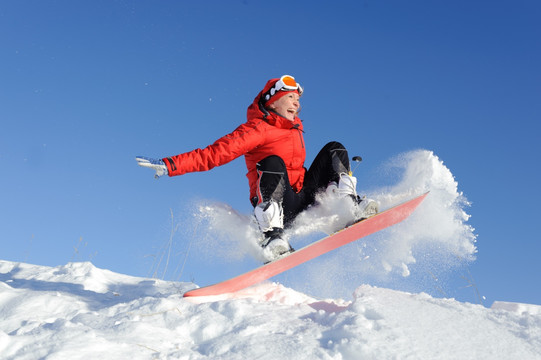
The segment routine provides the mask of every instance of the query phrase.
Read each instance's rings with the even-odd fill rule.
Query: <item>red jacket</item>
[[[192,151],[163,159],[168,169],[169,176],[174,176],[192,172],[206,171],[225,164],[239,157],[244,155],[248,171],[247,175],[250,187],[250,199],[256,196],[258,175],[256,169],[257,162],[271,155],[277,155],[283,159],[287,168],[289,180],[293,189],[298,192],[302,189],[305,173],[304,163],[306,155],[304,144],[302,122],[297,116],[293,122],[275,113],[268,112],[258,105],[261,92],[247,110],[247,122],[239,126],[231,133],[217,140],[212,144],[203,149],[196,149]]]

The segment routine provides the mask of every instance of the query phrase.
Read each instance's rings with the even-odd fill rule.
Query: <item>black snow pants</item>
[[[260,174],[258,188],[258,196],[251,200],[254,207],[259,203],[273,200],[282,203],[284,214],[284,224],[286,227],[291,224],[297,215],[314,203],[317,192],[325,189],[331,181],[339,182],[339,173],[349,173],[350,169],[350,163],[348,153],[344,146],[338,142],[330,142],[321,149],[308,170],[305,175],[303,187],[298,193],[294,191],[289,182],[287,170],[284,162],[280,157],[272,155],[258,162],[257,167],[258,173]]]

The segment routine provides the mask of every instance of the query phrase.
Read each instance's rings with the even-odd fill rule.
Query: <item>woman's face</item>
[[[295,91],[290,91],[289,93],[281,97],[270,105],[270,108],[276,112],[283,117],[291,121],[293,121],[298,113],[300,109],[299,94]]]

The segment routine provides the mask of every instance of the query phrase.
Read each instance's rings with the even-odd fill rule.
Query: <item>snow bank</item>
[[[516,314],[523,315],[523,314],[540,315],[541,316],[541,305],[525,304],[513,302],[495,301],[491,307],[492,309],[497,310],[503,310],[516,313]]]
[[[233,295],[210,298],[182,298],[182,294],[196,285],[132,277],[95,268],[91,263],[72,263],[54,268],[0,261],[0,352],[2,359],[159,359],[419,359],[541,359],[541,314],[492,309],[447,299],[436,299],[424,293],[414,294],[363,285],[355,291],[353,301],[316,299],[274,283],[264,283]]]

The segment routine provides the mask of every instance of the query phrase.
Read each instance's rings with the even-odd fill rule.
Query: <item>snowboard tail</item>
[[[272,277],[319,256],[347,244],[398,223],[407,218],[418,206],[428,194],[428,192],[424,194],[386,210],[321,239],[283,257],[240,275],[213,285],[195,289],[184,293],[183,297],[219,295],[234,292],[268,279]]]

